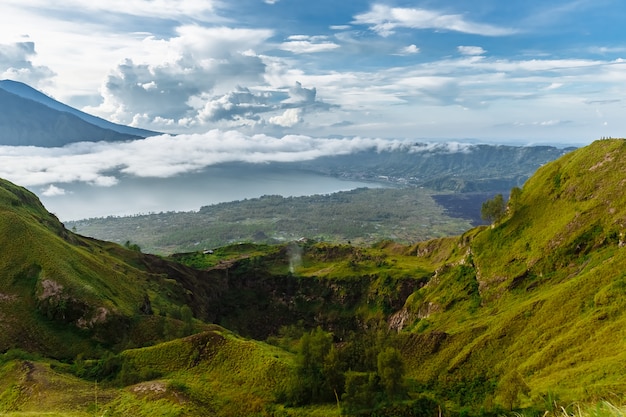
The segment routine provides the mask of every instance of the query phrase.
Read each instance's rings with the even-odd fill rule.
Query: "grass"
[[[13,360],[0,367],[0,380],[4,381],[0,386],[0,415],[57,415],[88,416],[93,415],[96,399],[102,404],[106,404],[116,394],[115,390],[104,387],[96,387],[93,382],[85,381],[70,375],[57,372],[50,367],[50,362],[43,360],[36,361],[18,360]]]
[[[48,360],[11,359],[0,366],[0,415],[65,415],[80,416],[95,415],[97,406],[98,415],[117,416],[153,416],[212,415],[221,416],[244,415],[264,415],[265,410],[272,407],[275,390],[286,380],[292,366],[293,355],[275,347],[259,342],[243,339],[226,331],[215,330],[149,347],[121,352],[122,369],[155,370],[161,376],[120,386],[121,379],[105,382],[86,381],[61,371],[65,368],[61,363],[52,367]]]
[[[626,390],[621,371],[626,364],[623,345],[625,339],[624,280],[622,271],[626,268],[626,256],[620,243],[626,215],[621,185],[626,173],[619,161],[624,157],[624,140],[596,142],[587,149],[576,151],[543,168],[524,186],[518,205],[503,221],[490,228],[478,229],[471,234],[455,239],[460,259],[451,253],[447,263],[431,281],[408,300],[415,314],[432,313],[419,320],[427,323],[421,340],[439,332],[446,335],[436,352],[428,346],[409,344],[404,351],[410,359],[410,375],[422,383],[441,387],[464,385],[479,375],[497,383],[495,390],[484,401],[501,401],[508,388],[501,382],[518,373],[530,391],[514,401],[519,405],[532,405],[548,392],[558,392],[561,398],[593,403],[607,394]],[[431,256],[424,243],[415,249]]]
[[[547,417],[621,417],[626,415],[626,407],[622,405],[617,405],[610,401],[603,400],[598,402],[595,404],[585,404],[573,403],[566,405],[560,405],[556,402],[548,404],[548,409],[541,415]],[[524,412],[515,412],[508,414],[514,417],[524,417],[537,414],[531,414]]]
[[[162,381],[141,383],[128,388],[126,393],[111,405],[111,415],[123,415],[131,412],[135,415],[211,415],[221,416],[242,415],[260,415],[272,402],[274,392],[286,377],[291,366],[292,355],[272,346],[238,337],[228,332],[213,331],[147,348],[126,351],[121,356],[138,369],[152,368],[163,373]],[[151,398],[157,401],[146,404],[145,398]]]
[[[0,352],[17,347],[59,359],[71,359],[80,354],[90,357],[100,355],[103,349],[113,348],[118,349],[164,340],[162,335],[150,340],[140,337],[137,332],[147,330],[146,324],[158,325],[140,314],[147,295],[152,303],[164,312],[176,310],[186,301],[186,294],[181,285],[167,276],[150,272],[151,262],[165,263],[156,258],[148,259],[140,253],[127,250],[116,244],[98,241],[75,235],[64,229],[62,224],[46,210],[32,193],[5,181],[0,181],[0,244],[4,248],[0,256]]]
[[[0,243],[8,248],[0,257],[0,352],[17,347],[31,352],[10,351],[0,357],[0,413],[37,413],[44,409],[56,414],[90,415],[95,412],[96,383],[67,373],[76,354],[83,353],[86,364],[114,349],[121,368],[98,388],[98,410],[111,415],[339,415],[336,407],[287,408],[275,400],[294,369],[294,354],[263,342],[247,339],[220,327],[191,320],[199,334],[166,342],[164,326],[183,324],[180,300],[192,300],[237,330],[271,334],[283,325],[295,331],[320,325],[332,331],[339,346],[354,332],[387,326],[393,314],[405,317],[397,343],[403,354],[412,396],[426,393],[440,403],[447,415],[527,409],[522,415],[585,416],[622,415],[621,394],[626,392],[623,370],[626,366],[626,248],[626,196],[621,192],[626,172],[626,141],[600,141],[543,167],[528,181],[504,218],[492,227],[476,227],[459,236],[425,241],[407,246],[385,240],[371,246],[302,242],[297,245],[233,245],[208,253],[187,253],[175,259],[203,270],[201,274],[166,259],[127,251],[118,245],[90,240],[64,231],[29,195],[6,184],[0,190]],[[119,319],[100,332],[75,326],[79,318],[88,318],[100,306]],[[157,312],[156,316],[138,313],[147,293]]]

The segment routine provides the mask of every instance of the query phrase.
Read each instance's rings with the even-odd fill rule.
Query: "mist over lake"
[[[254,198],[264,195],[298,196],[330,193],[349,190],[361,187],[378,188],[381,184],[344,180],[308,171],[265,164],[225,164],[209,167],[197,173],[189,173],[169,178],[143,178],[131,176],[121,176],[118,184],[110,187],[101,187],[81,183],[61,184],[64,194],[47,196],[42,193],[47,187],[28,187],[38,195],[44,205],[62,221],[76,220],[94,217],[119,216],[174,211],[194,211],[203,206],[224,202]]]

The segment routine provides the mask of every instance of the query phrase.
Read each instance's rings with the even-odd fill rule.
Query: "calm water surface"
[[[228,165],[230,166],[209,167],[201,172],[163,179],[128,177],[119,177],[119,183],[111,187],[98,187],[80,183],[70,184],[54,184],[66,191],[64,195],[46,197],[41,194],[46,187],[30,187],[36,193],[48,210],[57,215],[61,221],[76,220],[95,217],[117,216],[175,211],[194,211],[204,206],[222,202],[255,198],[264,195],[300,196],[318,194],[326,194],[363,187],[378,187],[382,185],[333,178],[306,171],[283,168],[267,165]]]

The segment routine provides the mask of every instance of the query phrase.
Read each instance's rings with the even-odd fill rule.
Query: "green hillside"
[[[601,140],[541,167],[521,188],[512,190],[506,214],[495,225],[476,227],[459,236],[435,239],[408,246],[386,241],[367,248],[302,241],[281,245],[234,245],[207,252],[193,252],[163,258],[125,249],[118,245],[80,237],[68,231],[25,190],[3,181],[0,185],[0,222],[3,248],[0,281],[0,414],[19,416],[59,415],[274,416],[427,416],[530,415],[622,416],[626,389],[626,238],[626,197],[622,191],[626,176],[626,140]]]
[[[26,190],[4,181],[0,181],[0,244],[3,249],[0,255],[0,316],[2,320],[0,336],[0,351],[19,348],[57,358],[72,358],[80,353],[93,352],[102,347],[118,349],[154,340],[143,340],[134,330],[155,321],[150,309],[163,312],[180,308],[184,303],[183,288],[158,271],[141,254],[123,249],[118,245],[81,237],[68,232],[56,218],[45,210],[36,197]]]
[[[510,201],[507,217],[493,227],[473,230],[458,239],[456,253],[426,286],[412,296],[407,308],[418,320],[418,331],[406,348],[417,371],[414,376],[426,384],[444,380],[444,388],[452,390],[460,383],[483,381],[483,402],[487,405],[495,398],[505,396],[514,379],[527,395],[514,399],[516,404],[528,405],[554,394],[566,400],[593,401],[622,393],[626,390],[625,362],[624,267],[626,260],[623,244],[626,209],[622,188],[626,174],[622,161],[626,159],[626,142],[622,140],[604,140],[569,154],[541,168]],[[427,244],[419,244],[413,249],[417,255],[427,252]],[[437,340],[437,350],[433,352],[428,342],[425,349],[421,342]]]

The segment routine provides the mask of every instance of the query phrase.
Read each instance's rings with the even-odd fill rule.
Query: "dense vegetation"
[[[626,140],[602,140],[544,166],[522,187],[512,191],[504,212],[493,218],[493,225],[473,228],[460,235],[407,244],[388,241],[367,247],[309,241],[271,245],[238,244],[163,258],[76,235],[66,230],[25,190],[3,181],[0,185],[0,222],[4,251],[0,287],[1,342],[0,369],[0,412],[10,415],[94,415],[180,416],[187,415],[328,416],[337,415],[390,416],[532,415],[623,416],[626,314],[625,251],[626,197],[622,190],[626,175]]]
[[[277,243],[305,238],[338,243],[350,242],[356,245],[368,245],[386,239],[407,243],[461,233],[471,226],[466,214],[465,218],[452,217],[433,198],[433,193],[421,188],[410,187],[406,188],[389,188],[361,189],[324,195],[297,197],[265,196],[260,198],[219,204],[203,207],[197,212],[172,212],[122,217],[97,218],[65,223],[78,233],[109,241],[122,243],[128,241],[140,246],[144,252],[165,254],[190,251],[206,248],[210,249],[238,242]]]

